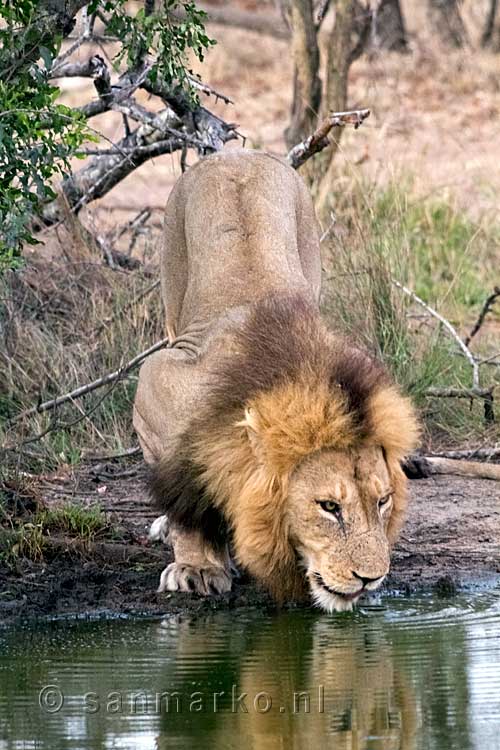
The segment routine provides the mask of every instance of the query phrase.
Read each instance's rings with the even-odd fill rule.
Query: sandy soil
[[[138,463],[125,468],[109,464],[88,468],[77,476],[53,477],[42,481],[39,488],[42,501],[48,505],[69,501],[90,506],[98,502],[105,511],[114,530],[113,538],[95,540],[90,547],[78,542],[54,537],[42,563],[20,560],[14,570],[0,566],[0,623],[19,622],[33,617],[110,614],[160,614],[255,605],[261,607],[273,606],[268,596],[259,590],[249,580],[241,579],[230,594],[207,599],[189,594],[155,594],[160,572],[171,557],[170,550],[159,545],[150,545],[146,539],[148,526],[155,515],[148,503],[142,464]],[[387,591],[409,593],[418,590],[432,590],[449,593],[466,584],[487,581],[500,576],[500,548],[498,542],[498,529],[500,525],[500,484],[484,480],[466,480],[453,477],[437,477],[410,482],[411,500],[407,522],[393,555],[393,567],[386,585]]]

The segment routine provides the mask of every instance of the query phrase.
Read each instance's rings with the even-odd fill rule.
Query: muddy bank
[[[187,594],[155,594],[160,572],[171,558],[169,549],[147,543],[146,534],[154,513],[148,505],[141,464],[126,468],[109,465],[90,468],[76,476],[46,478],[38,483],[37,490],[47,508],[68,502],[91,506],[99,502],[111,531],[105,538],[87,541],[53,535],[44,550],[42,559],[35,562],[21,557],[8,565],[0,563],[0,623],[17,622],[32,618],[71,615],[124,614],[163,614],[245,606],[271,607],[273,602],[247,579],[236,582],[230,594],[207,599]],[[443,476],[410,482],[411,499],[407,522],[393,555],[392,571],[385,586],[386,590],[407,593],[423,589],[449,592],[463,585],[500,577],[500,484],[496,482]]]

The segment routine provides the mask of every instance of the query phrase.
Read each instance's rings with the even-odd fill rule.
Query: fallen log
[[[424,456],[416,455],[409,458],[403,465],[403,469],[407,477],[411,479],[419,479],[426,478],[433,475],[453,475],[469,478],[484,479],[500,481],[500,464],[493,463],[472,461],[432,456]]]

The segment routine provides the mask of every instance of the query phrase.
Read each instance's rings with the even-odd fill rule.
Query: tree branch
[[[393,279],[393,284],[421,306],[433,317],[441,323],[456,342],[469,362],[472,368],[472,391],[480,392],[479,377],[479,367],[478,363],[451,323],[447,320],[411,290],[404,286],[397,280]]]
[[[168,339],[166,338],[158,342],[148,349],[135,356],[134,358],[114,372],[105,375],[92,382],[79,387],[70,392],[40,404],[21,413],[12,420],[14,423],[28,416],[55,409],[63,404],[81,397],[97,389],[124,377],[129,372],[140,364],[148,357],[152,354],[168,346]]]
[[[361,109],[342,112],[337,112],[330,115],[324,120],[315,132],[303,141],[292,148],[287,155],[287,161],[295,170],[299,167],[312,156],[321,151],[329,145],[328,135],[333,127],[341,127],[350,124],[358,128],[369,115],[370,109]]]
[[[492,294],[488,296],[481,310],[477,320],[470,333],[464,340],[465,345],[468,346],[473,338],[478,332],[482,326],[487,315],[492,308],[498,298],[500,298],[500,287],[495,286]]]

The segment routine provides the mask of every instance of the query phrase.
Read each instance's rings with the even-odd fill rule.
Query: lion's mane
[[[400,529],[406,503],[406,482],[399,463],[415,446],[419,429],[410,401],[402,396],[384,368],[369,355],[328,331],[316,307],[305,298],[275,295],[258,302],[236,336],[235,344],[211,374],[202,414],[195,415],[174,456],[161,460],[152,468],[151,491],[158,506],[176,525],[199,530],[214,544],[224,544],[229,532],[237,561],[280,600],[302,595],[305,583],[288,530],[286,508],[287,486],[292,472],[303,458],[324,448],[348,450],[367,444],[382,447],[396,494],[388,532],[391,543]]]

